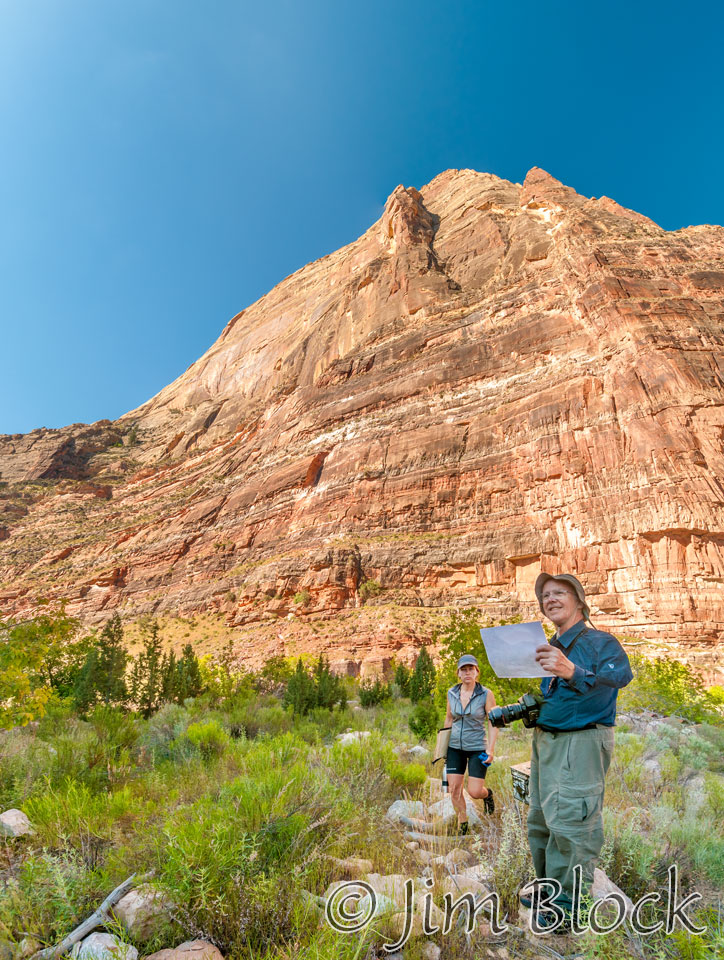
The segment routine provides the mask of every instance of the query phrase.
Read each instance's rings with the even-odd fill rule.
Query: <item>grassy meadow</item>
[[[418,742],[431,749],[458,652],[473,639],[474,612],[451,617],[435,677],[410,701],[410,676],[399,672],[376,686],[347,678],[334,688],[332,709],[293,691],[296,663],[274,662],[260,674],[239,673],[228,661],[201,663],[202,693],[156,702],[145,711],[84,694],[82,711],[66,683],[65,696],[50,687],[42,698],[30,681],[36,718],[0,732],[0,809],[21,808],[33,824],[33,835],[0,840],[0,958],[29,956],[28,939],[40,946],[59,942],[129,875],[152,873],[152,883],[168,897],[167,919],[150,940],[135,942],[141,956],[195,938],[210,940],[229,958],[370,958],[381,955],[385,930],[373,921],[364,934],[338,934],[320,916],[316,899],[340,876],[337,858],[362,857],[373,862],[373,872],[420,877],[424,869],[399,827],[384,817],[393,800],[434,798],[441,768],[406,752]],[[712,958],[724,956],[724,720],[719,692],[706,690],[686,667],[635,660],[636,680],[620,694],[615,756],[607,780],[602,868],[634,901],[647,892],[665,891],[669,864],[678,864],[682,895],[695,890],[702,898],[688,914],[707,929],[701,936],[678,931],[641,938],[625,928],[601,938],[589,934],[565,948],[564,938],[527,936],[518,911],[517,890],[532,874],[525,833],[526,808],[513,798],[509,766],[529,759],[531,733],[518,724],[501,732],[489,779],[496,796],[496,813],[485,817],[469,848],[500,898],[511,929],[496,939],[483,928],[468,937],[460,927],[432,938],[446,958],[578,956],[609,958]],[[434,864],[428,870],[439,905],[449,866]],[[418,936],[403,949],[407,960],[423,960],[426,938]],[[499,703],[518,695],[517,687],[490,681]],[[344,745],[335,738],[346,731],[370,731],[369,737]],[[120,924],[110,931],[129,939]],[[314,685],[314,665],[304,672]],[[643,913],[653,923],[657,907]]]

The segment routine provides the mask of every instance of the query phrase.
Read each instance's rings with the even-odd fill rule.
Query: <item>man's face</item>
[[[582,604],[578,599],[572,586],[564,582],[552,580],[548,580],[544,585],[542,593],[542,603],[544,615],[558,627],[568,627],[580,619]]]

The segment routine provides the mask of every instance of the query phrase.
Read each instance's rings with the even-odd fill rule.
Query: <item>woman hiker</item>
[[[452,804],[458,815],[458,832],[465,835],[468,831],[467,811],[463,791],[464,774],[468,768],[468,792],[473,799],[483,799],[485,813],[492,813],[494,809],[493,793],[484,783],[488,765],[493,759],[498,730],[489,724],[488,713],[496,704],[493,693],[478,682],[479,670],[477,659],[471,655],[462,655],[457,663],[457,675],[460,682],[448,690],[445,727],[452,727],[447,755],[447,772]]]

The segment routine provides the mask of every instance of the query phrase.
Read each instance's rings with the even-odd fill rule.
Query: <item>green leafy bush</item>
[[[392,761],[388,767],[388,773],[392,781],[396,786],[405,790],[413,790],[426,782],[428,774],[426,768],[420,764],[416,763],[410,763],[406,764],[398,761]]]
[[[230,741],[230,737],[222,727],[217,720],[210,720],[204,723],[199,722],[190,724],[186,731],[186,738],[199,749],[203,757],[208,760],[220,756],[226,749]]]
[[[288,681],[283,699],[284,706],[291,710],[295,716],[304,716],[311,710],[319,707],[330,710],[338,703],[341,710],[346,707],[347,694],[343,680],[331,672],[329,662],[324,654],[320,654],[310,675],[299,657],[296,669]]]
[[[378,580],[372,579],[365,579],[359,586],[358,590],[360,598],[364,602],[379,595],[381,591],[381,586]]]
[[[664,658],[649,659],[633,654],[630,659],[635,679],[619,693],[619,710],[647,709],[667,715],[675,715],[697,723],[704,722],[719,725],[724,724],[724,716],[716,693],[710,693],[699,676],[691,667],[678,661]]]
[[[360,705],[364,708],[368,708],[382,703],[391,698],[391,689],[387,683],[378,677],[374,679],[369,678],[360,682],[359,689],[359,695]]]
[[[306,606],[310,603],[311,599],[311,594],[308,590],[304,589],[295,594],[293,599],[294,603],[302,606]]]
[[[425,740],[436,732],[440,726],[440,718],[439,711],[432,699],[428,698],[417,703],[411,713],[408,722],[411,731],[421,740]]]
[[[400,663],[395,665],[394,677],[394,681],[398,688],[401,696],[406,697],[410,695],[411,670],[404,664]]]
[[[436,674],[436,669],[426,647],[423,646],[417,658],[409,683],[409,695],[414,704],[430,698],[435,688]]]

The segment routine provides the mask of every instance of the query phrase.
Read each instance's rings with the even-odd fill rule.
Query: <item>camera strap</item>
[[[588,627],[584,627],[576,636],[565,652],[566,658],[572,652],[579,640],[589,629]],[[548,695],[552,694],[557,685],[558,677],[554,676],[551,680],[547,691]],[[563,652],[563,647],[558,644],[551,644],[554,645]],[[555,640],[559,640],[556,636]]]

